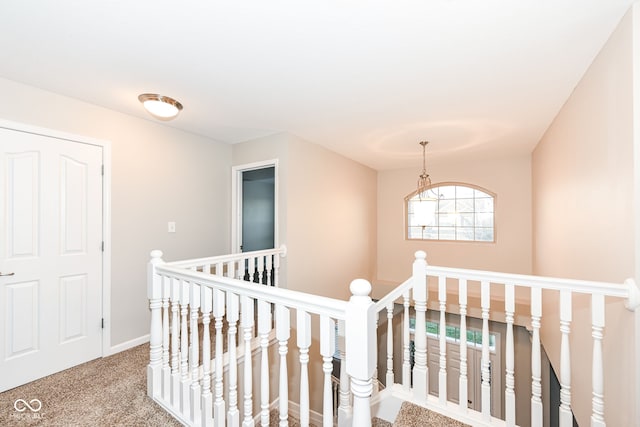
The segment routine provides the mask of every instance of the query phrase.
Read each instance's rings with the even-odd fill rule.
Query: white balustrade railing
[[[354,362],[345,368],[351,380],[353,393],[348,403],[341,400],[340,414],[353,414],[353,425],[364,426],[370,424],[370,417],[366,415],[372,390],[372,373],[375,366],[375,329],[366,327],[373,318],[370,283],[358,279],[351,284],[352,297],[350,301],[342,301],[259,284],[261,280],[247,279],[242,273],[243,258],[235,256],[210,258],[174,263],[164,263],[161,251],[152,251],[149,266],[148,289],[151,312],[150,361],[147,370],[149,396],[185,424],[207,426],[268,426],[274,400],[270,391],[270,378],[278,376],[278,419],[281,426],[288,425],[290,379],[286,363],[296,363],[300,381],[295,387],[299,398],[297,415],[302,426],[310,424],[309,362],[313,352],[319,355],[322,367],[322,424],[326,427],[334,424],[334,407],[331,378],[338,321],[349,336],[360,336],[346,344],[346,350],[354,355]],[[311,322],[315,316],[320,326],[319,349],[312,348]],[[277,259],[280,250],[261,252],[258,257]],[[279,361],[269,361],[269,348],[277,345]],[[295,320],[296,343],[290,343],[292,315]],[[288,347],[296,345],[298,355],[295,361]],[[253,271],[251,258],[248,259],[249,271]],[[210,338],[213,331],[213,346]]]
[[[593,351],[592,356],[592,425],[604,426],[604,393],[603,380],[605,376],[602,349],[605,313],[605,297],[621,298],[629,310],[635,310],[640,304],[640,290],[631,278],[621,284],[553,278],[431,266],[427,265],[425,252],[417,251],[413,269],[414,276],[374,304],[377,313],[386,313],[387,321],[387,388],[394,378],[394,373],[388,369],[393,363],[394,346],[393,331],[393,304],[402,304],[402,369],[399,389],[414,401],[424,402],[431,408],[474,425],[516,425],[516,419],[514,323],[516,302],[515,297],[517,288],[526,288],[529,294],[531,342],[531,384],[530,401],[532,426],[543,426],[543,417],[540,331],[542,315],[542,291],[557,292],[559,301],[559,325],[545,324],[546,328],[558,328],[560,339],[560,405],[558,418],[562,427],[573,426],[573,414],[571,406],[571,374],[570,341],[572,314],[572,294],[586,294],[591,296],[591,307]],[[504,374],[504,420],[492,416],[491,407],[492,392],[491,387],[489,322],[491,315],[501,309],[505,310],[500,317],[506,325],[505,361]],[[467,408],[468,397],[467,322],[470,308],[480,313],[482,324],[481,387],[481,408],[478,412]],[[459,315],[460,325],[457,410],[452,414],[452,402],[447,402],[447,346],[445,312]],[[439,325],[437,386],[435,390],[429,389],[429,372],[427,348],[427,333],[424,327],[428,311],[436,311]],[[468,293],[471,283],[479,285],[480,307],[469,307]],[[410,362],[410,308],[414,309],[415,323],[413,368]],[[430,304],[427,284],[430,278],[437,282],[437,302]],[[458,295],[458,307],[447,307],[447,292]],[[500,288],[499,296],[492,298],[491,285]],[[490,303],[500,300],[495,309]],[[438,398],[434,399],[429,393],[438,393]]]
[[[170,267],[181,268],[228,277],[251,282],[270,285],[278,287],[280,280],[279,276],[280,266],[280,258],[286,257],[286,246],[283,245],[276,249],[271,249],[239,253],[195,259],[173,262],[169,263]]]
[[[371,396],[378,400],[392,394],[474,425],[516,425],[516,399],[530,399],[531,426],[543,426],[542,373],[541,365],[542,291],[558,293],[559,325],[545,323],[544,328],[558,328],[560,355],[560,426],[572,426],[570,345],[573,294],[591,295],[592,379],[592,425],[604,426],[604,366],[602,352],[606,297],[625,299],[629,310],[635,310],[640,303],[640,291],[632,280],[617,284],[550,278],[429,266],[424,251],[416,252],[412,277],[373,304],[369,296],[371,285],[361,278],[352,282],[349,302],[259,284],[277,284],[278,260],[286,251],[281,249],[172,263],[162,261],[160,251],[153,251],[149,267],[149,292],[151,315],[150,360],[148,367],[148,394],[185,424],[208,426],[269,426],[270,411],[277,407],[279,426],[286,427],[291,406],[289,390],[296,390],[299,421],[304,427],[312,422],[311,396],[321,396],[321,425],[360,426],[371,426]],[[517,314],[522,325],[521,312],[516,313],[516,295],[524,287],[529,296],[527,323],[531,332],[531,390],[528,396],[516,396],[514,329]],[[489,321],[499,310],[506,328],[504,363],[504,419],[497,419],[491,408],[492,395]],[[480,389],[481,403],[478,411],[467,407],[470,362],[466,338],[470,312],[476,313],[481,323]],[[446,313],[460,315],[458,356],[447,354]],[[428,359],[428,335],[424,327],[428,318],[438,320],[437,357]],[[377,350],[378,318],[387,331],[385,369],[378,371]],[[452,385],[450,375],[457,375],[458,393],[456,405],[448,400],[447,384]],[[428,360],[437,361],[436,387],[430,389]],[[341,361],[339,383],[332,379],[333,359],[336,349]],[[402,359],[398,373],[394,369],[394,344],[400,341]],[[317,390],[310,390],[309,377],[321,375],[323,379]],[[319,360],[320,371],[312,376],[310,360]],[[277,378],[278,390],[270,390],[269,377]],[[319,337],[312,336],[312,321],[319,324]],[[384,381],[385,389],[377,394],[378,374]],[[269,348],[277,349],[277,360],[269,360]],[[479,291],[480,302],[470,297],[469,289]],[[415,317],[412,352],[410,318]],[[457,293],[457,307],[446,300]],[[399,329],[394,328],[394,316],[401,316]],[[437,291],[429,291],[428,282],[437,283]],[[300,378],[292,389],[289,376]],[[499,295],[491,295],[492,286],[500,289]],[[456,373],[446,370],[455,361]],[[436,295],[436,301],[429,302],[429,295]],[[295,328],[296,342],[290,339]],[[294,365],[296,376],[288,371]]]

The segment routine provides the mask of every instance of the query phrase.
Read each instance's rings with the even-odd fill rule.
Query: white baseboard
[[[323,418],[321,413],[311,410],[309,412],[309,420],[310,424],[313,424],[318,426],[323,425]],[[298,403],[289,401],[288,405],[289,413],[299,419],[300,419],[300,406]]]
[[[149,334],[142,336],[111,347],[108,352],[107,356],[115,354],[129,349],[145,343],[149,342],[150,338]]]

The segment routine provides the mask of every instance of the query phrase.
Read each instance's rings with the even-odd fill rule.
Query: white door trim
[[[103,160],[102,217],[102,225],[104,248],[102,255],[102,317],[104,321],[104,326],[102,330],[102,357],[111,355],[110,332],[110,320],[111,316],[110,305],[111,263],[111,145],[110,141],[101,140],[21,123],[0,119],[0,128],[38,135],[51,137],[68,141],[98,146],[102,148]]]
[[[242,173],[246,171],[274,167],[274,247],[279,247],[279,228],[278,224],[279,190],[279,178],[278,159],[272,159],[232,167],[232,201],[231,205],[232,209],[231,218],[231,253],[239,253],[242,234],[242,212],[241,208],[242,194]]]

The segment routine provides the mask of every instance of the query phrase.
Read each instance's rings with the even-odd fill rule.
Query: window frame
[[[443,187],[448,187],[452,186],[463,187],[482,192],[490,196],[493,200],[493,222],[492,226],[493,230],[493,240],[468,240],[446,239],[418,238],[411,238],[409,235],[409,201],[419,193],[417,189],[404,198],[404,235],[406,241],[421,241],[444,242],[469,243],[492,244],[497,243],[497,229],[496,225],[497,221],[497,204],[498,206],[497,194],[477,185],[459,182],[441,182],[439,183],[434,183],[426,188],[428,190]],[[436,208],[436,213],[438,212],[438,208]]]
[[[471,347],[479,349],[483,347],[482,341],[483,329],[467,327],[467,338],[466,343],[467,347]],[[446,333],[445,340],[450,343],[459,345],[461,341],[460,334],[460,324],[454,324],[446,323]],[[440,321],[432,321],[427,319],[425,322],[425,332],[426,336],[436,339],[440,338]],[[500,333],[495,331],[489,331],[489,349],[491,353],[498,354],[500,343]],[[409,320],[410,324],[409,328],[410,334],[415,336],[415,330],[416,316],[410,316]],[[454,329],[458,336],[451,337],[448,332]],[[430,331],[430,328],[434,328],[435,326],[436,332]],[[474,337],[471,341],[469,338],[470,334]]]

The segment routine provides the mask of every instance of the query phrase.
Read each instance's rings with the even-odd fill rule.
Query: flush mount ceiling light
[[[182,104],[174,99],[173,98],[156,94],[147,93],[139,95],[138,98],[148,112],[155,117],[161,120],[170,120],[176,117],[183,108]]]

